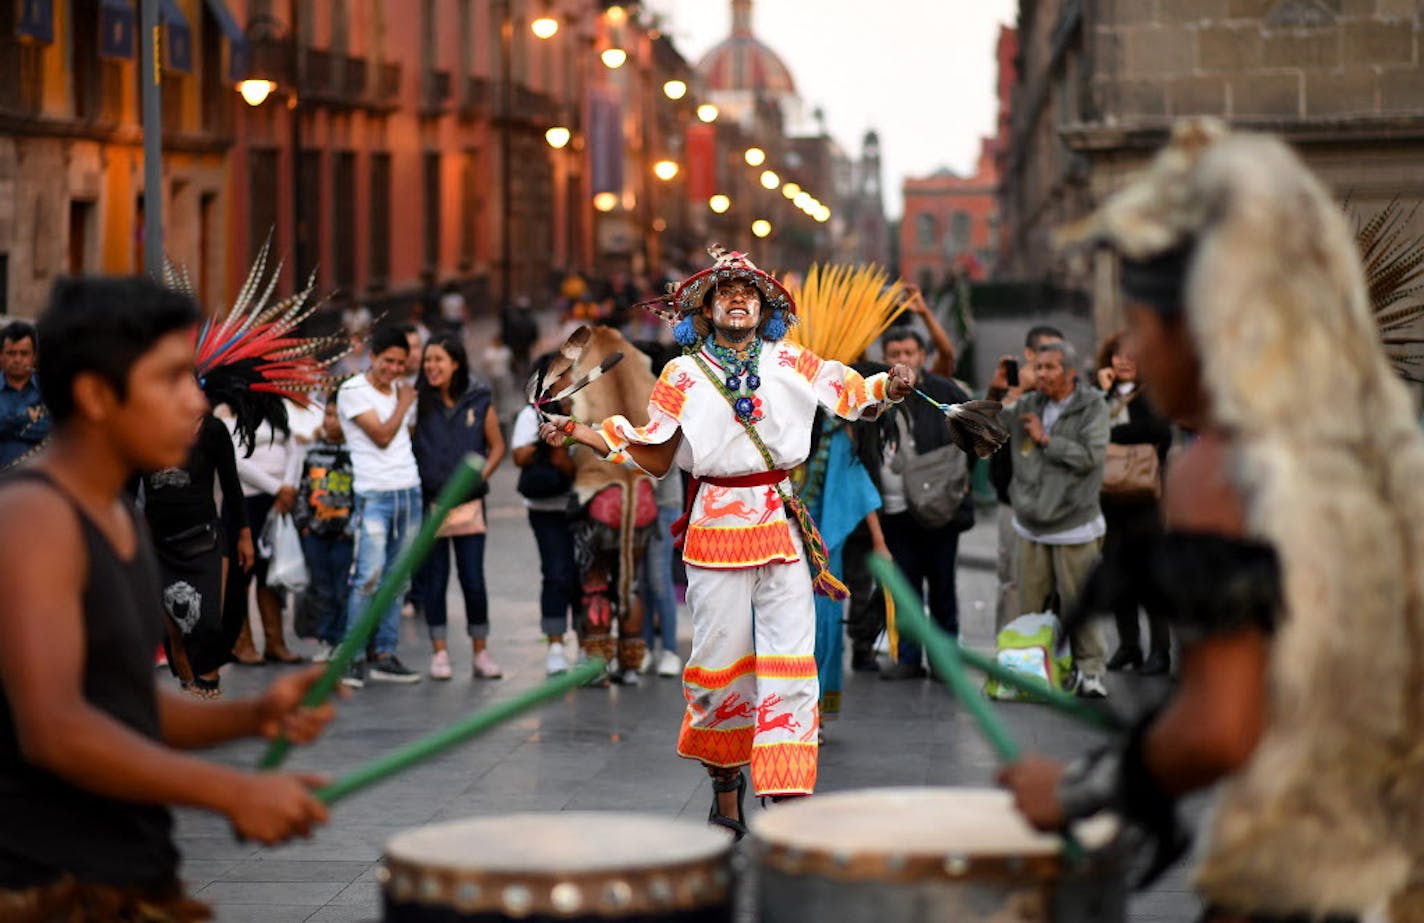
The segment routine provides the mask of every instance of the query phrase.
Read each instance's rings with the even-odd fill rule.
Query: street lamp
[[[546,141],[551,148],[556,149],[561,149],[568,145],[571,139],[571,130],[563,126],[556,126],[548,129],[545,133]]]
[[[676,162],[669,160],[661,160],[656,163],[653,168],[654,175],[661,180],[666,181],[670,181],[678,175],[679,170],[679,166]]]
[[[824,223],[832,216],[829,208],[823,205],[822,205],[813,216],[817,222]]]
[[[729,197],[723,194],[715,194],[709,200],[709,208],[715,213],[722,214],[728,211],[731,206],[731,201]]]
[[[746,150],[744,154],[745,162],[749,165],[755,167],[762,165],[766,160],[766,155],[764,150],[758,147],[751,147]]]
[[[797,194],[793,199],[793,204],[804,211],[806,210],[812,200],[812,198],[809,193],[802,191]]]
[[[603,64],[610,69],[618,69],[627,61],[627,53],[623,48],[611,47],[603,51],[600,56]]]
[[[775,190],[780,184],[780,179],[778,174],[771,170],[766,170],[761,174],[760,179],[761,185],[768,190]]]
[[[686,95],[688,87],[684,81],[676,79],[671,79],[664,83],[663,90],[667,98],[675,101],[681,99]]]
[[[610,22],[615,25],[620,25],[627,21],[628,17],[626,9],[620,5],[613,5],[607,9],[606,14]]]
[[[770,235],[772,231],[772,223],[765,219],[757,219],[751,226],[752,233],[759,238],[764,238]]]
[[[789,182],[782,187],[782,192],[785,197],[790,200],[794,200],[802,191],[801,187],[797,183]]]
[[[703,103],[697,109],[697,115],[700,120],[705,123],[711,123],[716,121],[719,115],[719,111],[716,105],[709,103]]]
[[[594,196],[593,202],[595,209],[601,212],[610,212],[617,207],[619,198],[617,194],[612,192],[600,192]]]
[[[247,104],[252,107],[260,106],[278,86],[274,81],[263,79],[245,79],[237,83],[237,90]]]
[[[530,27],[532,32],[538,39],[545,40],[552,38],[559,30],[559,23],[557,19],[548,15],[544,15],[533,20]]]

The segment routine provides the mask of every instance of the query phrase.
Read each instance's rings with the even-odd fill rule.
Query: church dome
[[[731,36],[708,51],[696,67],[707,90],[714,92],[748,91],[776,96],[797,94],[795,84],[790,71],[778,55],[754,36],[751,27],[751,0],[732,0],[733,28]]]

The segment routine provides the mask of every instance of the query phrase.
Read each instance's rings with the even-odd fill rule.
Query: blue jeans
[[[657,635],[661,635],[663,650],[677,652],[677,603],[673,580],[673,542],[670,532],[671,525],[681,516],[682,510],[678,507],[659,507],[656,530],[649,540],[645,554],[644,581],[641,589],[647,615],[643,623],[643,637],[648,646],[652,646]]]
[[[450,558],[453,550],[457,574],[464,598],[468,636],[474,640],[488,637],[488,598],[483,570],[486,534],[475,534],[437,540],[430,556],[422,567],[416,579],[431,639],[443,641],[446,637],[447,615],[447,589],[451,573]]]
[[[355,496],[355,548],[345,631],[350,632],[375,593],[386,571],[410,542],[421,525],[422,513],[420,490],[414,487],[404,490],[357,492]],[[402,599],[408,587],[408,582],[395,590],[391,602],[381,614],[370,648],[378,657],[396,652]]]
[[[569,627],[572,607],[578,601],[579,587],[572,532],[567,514],[561,511],[528,510],[528,517],[538,547],[542,574],[540,600],[542,632],[548,636],[562,635]]]
[[[316,627],[316,638],[332,645],[338,645],[343,638],[348,603],[350,571],[353,559],[354,543],[350,535],[328,536],[309,534],[302,537],[303,550],[310,574],[308,601]]]

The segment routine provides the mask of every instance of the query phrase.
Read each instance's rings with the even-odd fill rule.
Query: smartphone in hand
[[[1019,364],[1017,360],[1013,359],[1006,359],[1004,362],[1007,383],[1011,388],[1019,386]]]

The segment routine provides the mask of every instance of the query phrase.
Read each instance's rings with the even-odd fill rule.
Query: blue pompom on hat
[[[787,328],[782,310],[778,308],[771,313],[770,317],[766,322],[762,334],[765,339],[772,341],[778,341],[787,335]]]
[[[685,347],[695,345],[699,340],[693,321],[693,316],[689,314],[680,319],[673,329],[673,336],[677,343]]]

